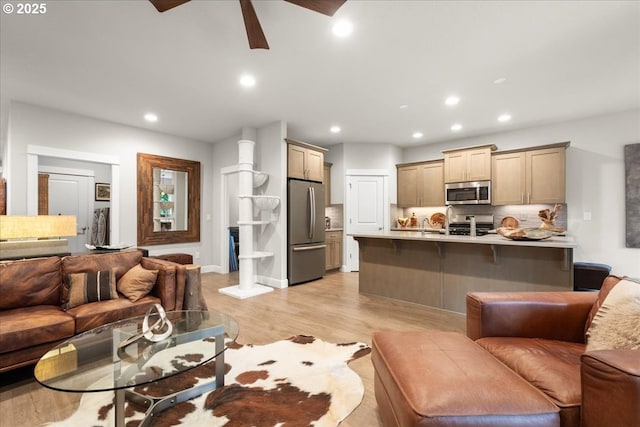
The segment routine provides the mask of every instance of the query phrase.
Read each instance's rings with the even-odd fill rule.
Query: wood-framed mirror
[[[137,153],[138,236],[137,241],[138,246],[196,242],[200,242],[200,162],[173,158],[143,153]]]

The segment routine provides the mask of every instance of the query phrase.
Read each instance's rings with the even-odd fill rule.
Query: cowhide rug
[[[225,386],[159,413],[151,425],[155,427],[182,426],[225,426],[229,427],[264,426],[336,426],[359,405],[363,397],[364,388],[360,377],[347,366],[348,362],[368,354],[372,348],[362,343],[332,344],[309,336],[300,335],[262,346],[235,344],[225,352]],[[69,419],[46,425],[50,427],[101,427],[114,426],[113,392],[84,393],[78,409]],[[161,396],[215,379],[215,363],[211,362],[170,378],[136,389],[150,395]],[[162,360],[151,359],[147,366],[170,370],[175,363],[192,363],[199,355],[181,355],[178,348],[169,355],[169,350],[159,353],[154,357],[162,355]],[[125,407],[126,427],[137,427],[145,410],[127,402]],[[108,384],[113,378],[109,376],[100,381]]]

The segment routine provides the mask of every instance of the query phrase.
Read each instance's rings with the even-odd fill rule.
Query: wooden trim
[[[5,178],[0,178],[0,215],[6,215],[7,210],[6,207],[6,182]]]
[[[472,150],[486,148],[490,148],[491,152],[497,150],[497,146],[494,144],[487,144],[485,145],[474,146],[458,148],[453,149],[443,150],[442,153],[449,153],[461,151]]]
[[[416,166],[425,164],[436,163],[443,163],[445,159],[441,158],[443,159],[437,159],[424,161],[405,163],[399,164],[395,164],[396,168],[410,166]]]
[[[38,173],[38,215],[48,215],[49,213],[48,207],[49,183],[49,174],[43,173]]]
[[[329,150],[325,148],[317,146],[307,143],[299,141],[289,138],[284,138],[285,142],[289,144],[295,145],[314,150],[322,152],[328,152]]]
[[[137,169],[138,233],[137,245],[154,245],[193,242],[200,242],[200,162],[159,156],[150,154],[137,153]],[[153,204],[153,168],[167,169],[185,172],[188,174],[188,230],[162,231],[154,231]]]
[[[518,148],[519,149],[502,150],[493,152],[492,155],[507,154],[519,152],[524,152],[536,150],[555,148],[568,148],[570,145],[570,141],[565,141],[567,142],[562,142],[538,146]]]

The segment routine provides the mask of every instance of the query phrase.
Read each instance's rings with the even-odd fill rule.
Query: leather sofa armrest
[[[581,356],[582,415],[582,427],[615,426],[640,426],[640,350],[619,350],[603,350],[587,352]]]
[[[597,293],[585,292],[472,292],[467,294],[466,300],[467,316],[467,336],[474,340],[484,337],[514,337],[537,338],[583,343],[585,326],[588,315],[597,297]]]
[[[165,310],[170,311],[176,310],[176,264],[171,262],[158,259],[146,258],[143,257],[140,263],[143,268],[150,270],[158,270],[158,274],[155,285],[151,293],[159,297]]]

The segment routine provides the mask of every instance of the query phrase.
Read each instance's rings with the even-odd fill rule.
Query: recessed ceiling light
[[[445,99],[445,104],[449,106],[457,105],[459,103],[460,99],[460,98],[454,95],[450,96]]]
[[[147,113],[144,115],[144,119],[148,122],[152,122],[153,123],[158,121],[158,117],[156,114],[152,113]]]
[[[353,23],[343,20],[342,20],[335,23],[332,28],[332,32],[336,37],[343,38],[347,37],[352,34],[353,30]]]
[[[335,126],[331,126],[330,131],[333,133],[338,133],[342,130],[341,129],[339,126],[333,125]]]
[[[246,88],[254,87],[256,83],[256,79],[252,75],[246,74],[240,77],[239,81],[240,85]]]
[[[507,122],[511,120],[511,115],[507,113],[504,113],[499,116],[498,116],[497,120],[500,122]]]
[[[402,104],[398,107],[401,109],[408,109],[409,107],[409,105],[407,104]]]
[[[456,132],[461,130],[462,129],[462,125],[458,123],[455,123],[450,127],[451,131]]]
[[[418,131],[416,132],[414,132],[412,136],[414,137],[412,138],[418,139],[423,137],[423,133]]]
[[[496,79],[492,82],[495,84],[501,84],[505,82],[507,80],[506,77],[501,77]]]

